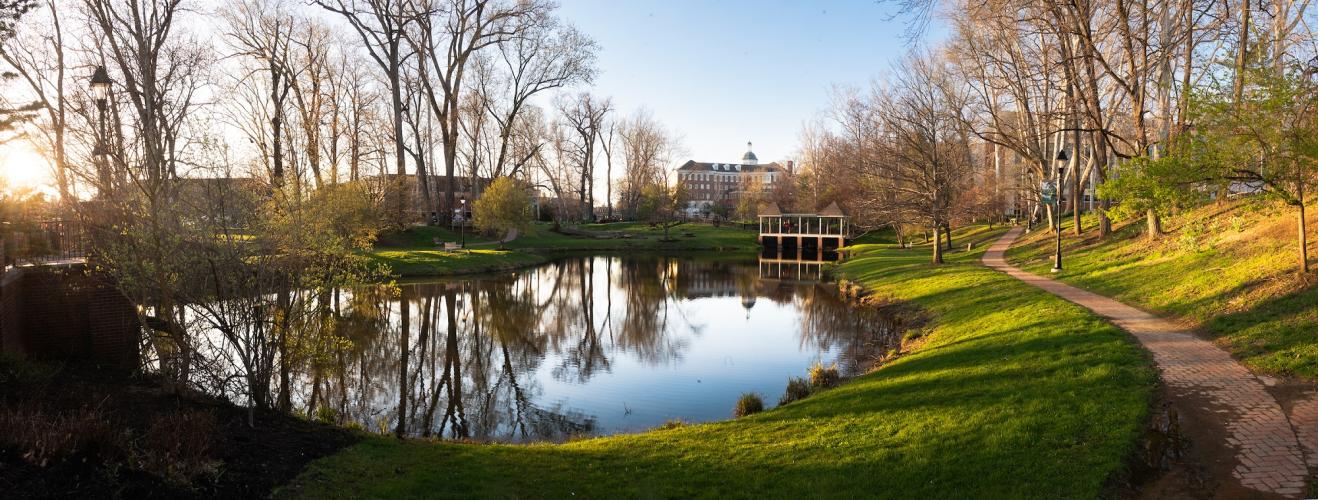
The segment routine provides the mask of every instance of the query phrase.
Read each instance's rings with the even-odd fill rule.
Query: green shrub
[[[1231,229],[1237,233],[1244,232],[1247,224],[1245,218],[1238,214],[1235,214],[1230,219],[1230,223]]]
[[[826,367],[821,362],[816,362],[810,369],[809,373],[811,386],[815,389],[826,389],[836,387],[840,382],[840,375],[836,363]]]
[[[811,387],[809,381],[800,377],[791,377],[784,393],[778,403],[781,406],[799,400],[804,399],[811,394]]]
[[[734,418],[739,418],[761,412],[764,408],[763,401],[759,395],[754,393],[743,393],[737,401],[733,411]]]
[[[1208,225],[1201,219],[1188,222],[1182,229],[1178,238],[1178,245],[1183,251],[1196,252],[1202,248],[1201,239],[1209,233]]]
[[[671,419],[667,420],[657,428],[660,430],[667,430],[679,428],[686,426],[687,422],[684,421],[679,418],[675,419]]]
[[[314,415],[314,420],[317,422],[327,424],[337,424],[339,419],[339,414],[337,409],[327,405],[323,405],[316,408]]]

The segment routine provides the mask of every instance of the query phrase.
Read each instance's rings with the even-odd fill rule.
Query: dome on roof
[[[751,307],[755,307],[755,298],[754,294],[749,294],[749,296],[742,296],[742,307],[746,307],[746,311],[750,311]]]
[[[748,149],[746,153],[742,156],[742,163],[750,165],[755,165],[758,163],[758,159],[751,149],[752,143],[748,142],[747,145]]]

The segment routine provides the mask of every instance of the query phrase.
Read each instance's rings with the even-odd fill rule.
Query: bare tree
[[[254,140],[260,140],[264,149],[264,140],[269,139],[270,178],[271,185],[278,189],[284,185],[286,156],[283,142],[286,135],[283,116],[287,105],[287,99],[297,80],[296,70],[290,66],[292,39],[295,30],[299,28],[293,17],[279,0],[245,0],[236,3],[222,13],[227,25],[226,34],[238,56],[250,57],[255,69],[245,77],[252,77],[256,71],[262,72],[268,96],[268,115],[269,129],[255,135]]]
[[[583,219],[589,221],[594,221],[593,205],[594,171],[600,134],[609,113],[612,109],[611,101],[607,98],[600,98],[583,91],[573,96],[562,96],[558,102],[558,110],[564,122],[571,130],[571,157],[577,171],[578,188]]]
[[[533,19],[547,15],[551,5],[534,0],[513,2],[495,0],[425,0],[417,2],[407,18],[412,27],[406,30],[406,40],[417,56],[416,71],[423,95],[439,123],[441,141],[444,145],[445,174],[450,180],[446,187],[441,222],[449,220],[454,202],[454,176],[457,166],[459,137],[461,130],[462,110],[468,65],[479,51],[508,41],[521,34]]]
[[[397,179],[393,186],[397,200],[397,210],[400,218],[405,209],[406,197],[403,191],[405,184],[403,178],[406,174],[405,141],[404,133],[403,76],[405,60],[412,55],[405,41],[405,33],[414,18],[407,6],[410,2],[402,0],[315,0],[316,4],[343,17],[360,37],[370,57],[381,71],[390,95],[393,157]]]
[[[54,0],[47,0],[44,10],[49,21],[15,36],[0,36],[0,60],[4,61],[23,82],[34,98],[27,104],[28,108],[40,108],[44,116],[44,123],[37,127],[41,137],[40,146],[49,153],[54,169],[54,174],[61,200],[71,200],[72,189],[66,149],[66,138],[68,131],[68,99],[66,92],[68,59],[60,11]],[[18,2],[5,9],[15,9],[24,5],[33,6],[36,2]]]

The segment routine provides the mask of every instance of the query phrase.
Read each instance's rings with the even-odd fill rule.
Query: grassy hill
[[[1266,373],[1318,380],[1318,296],[1318,274],[1297,275],[1296,216],[1291,208],[1256,198],[1200,207],[1164,221],[1165,236],[1153,242],[1143,236],[1143,220],[1119,224],[1110,239],[1098,240],[1095,220],[1087,218],[1084,223],[1090,230],[1078,238],[1067,228],[1063,240],[1063,270],[1058,279],[1154,312],[1179,319],[1229,350],[1249,368]],[[1049,274],[1054,242],[1048,231],[1037,231],[1018,242],[1008,253],[1008,258],[1031,272]],[[1318,256],[1317,237],[1310,235],[1310,256]],[[1318,221],[1311,210],[1308,223],[1312,229]],[[1071,228],[1069,217],[1063,227]]]
[[[930,266],[927,247],[904,250],[872,244],[856,247],[857,256],[839,267],[842,273],[888,299],[904,301],[933,318],[926,327],[923,347],[847,384],[787,405],[742,419],[556,444],[490,445],[375,438],[312,465],[279,495],[304,498],[507,497],[848,497],[1095,498],[1137,447],[1155,380],[1142,352],[1120,331],[1082,309],[978,264],[983,250],[950,253],[946,266]],[[958,233],[959,241],[976,241],[979,249],[1002,232],[975,228]]]

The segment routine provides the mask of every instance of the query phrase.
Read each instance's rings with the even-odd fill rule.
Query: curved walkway
[[[1162,379],[1185,412],[1194,412],[1190,417],[1197,421],[1218,423],[1224,431],[1218,443],[1196,443],[1234,451],[1235,464],[1231,475],[1245,488],[1292,497],[1302,497],[1308,473],[1303,450],[1292,420],[1296,420],[1304,439],[1311,430],[1304,428],[1315,415],[1302,408],[1293,408],[1294,416],[1288,417],[1280,404],[1265,388],[1264,383],[1215,345],[1181,329],[1173,323],[1112,299],[1021,270],[1006,263],[1003,253],[1022,232],[1020,227],[1011,230],[989,248],[983,259],[986,265],[1069,301],[1087,308],[1129,332],[1152,354]],[[1318,459],[1310,456],[1310,465],[1318,467]]]

